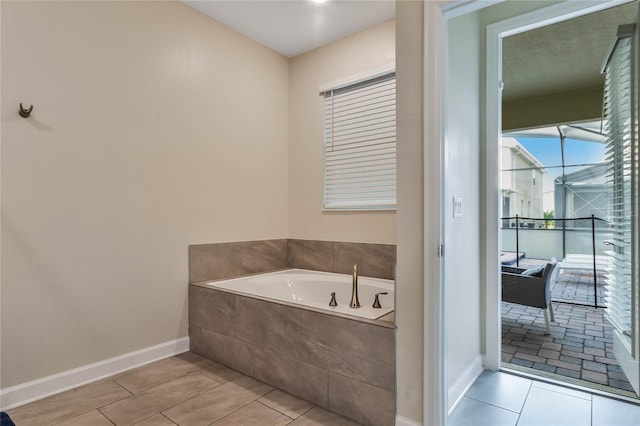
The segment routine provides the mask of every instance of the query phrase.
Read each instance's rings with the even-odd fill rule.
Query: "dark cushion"
[[[543,272],[546,265],[542,265],[535,268],[528,269],[524,271],[521,275],[531,276],[536,277],[542,277]]]
[[[8,414],[4,412],[0,412],[0,426],[15,426],[14,422],[11,419]]]

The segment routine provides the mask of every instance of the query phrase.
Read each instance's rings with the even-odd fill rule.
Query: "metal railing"
[[[516,246],[516,267],[519,267],[520,241],[520,237],[519,232],[521,228],[520,223],[523,221],[531,222],[532,221],[542,221],[546,223],[553,221],[556,222],[560,221],[563,222],[562,232],[563,232],[562,240],[563,258],[566,258],[566,222],[577,221],[590,221],[591,235],[591,240],[593,275],[594,301],[594,306],[598,309],[597,276],[596,251],[596,240],[595,236],[596,226],[596,222],[599,222],[608,225],[607,221],[592,214],[590,217],[572,218],[555,218],[551,219],[547,218],[536,218],[522,217],[518,215],[511,217],[502,217],[501,220],[515,220]]]

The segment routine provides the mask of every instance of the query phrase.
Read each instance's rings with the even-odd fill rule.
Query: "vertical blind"
[[[328,210],[371,210],[395,209],[396,205],[396,88],[395,73],[391,73],[367,81],[323,92],[324,102],[324,208]]]
[[[613,325],[622,341],[631,347],[633,333],[632,326],[635,322],[632,302],[636,296],[633,283],[637,273],[637,241],[634,249],[634,237],[637,233],[638,189],[638,125],[634,102],[636,91],[634,80],[632,36],[618,39],[605,67],[605,132],[607,136],[606,158],[608,166],[608,180],[611,188],[610,203],[612,209],[610,221],[613,237],[609,242],[610,248],[606,253],[613,258],[613,267],[607,272],[605,294],[607,305],[605,316]]]

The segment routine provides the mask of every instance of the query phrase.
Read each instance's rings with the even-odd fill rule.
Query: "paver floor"
[[[627,396],[634,396],[632,388],[613,354],[612,327],[604,317],[604,308],[594,308],[593,272],[585,271],[566,271],[559,275],[557,281],[552,288],[552,297],[555,314],[555,321],[551,323],[551,335],[545,335],[543,311],[540,309],[502,302],[502,359],[505,366],[607,391],[615,392]],[[604,281],[598,281],[598,302],[600,307],[604,303],[602,291]],[[527,260],[525,267],[535,265],[536,261]]]

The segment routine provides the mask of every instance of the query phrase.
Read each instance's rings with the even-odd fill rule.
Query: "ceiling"
[[[637,16],[638,1],[630,3],[516,35],[503,39],[503,101],[507,102],[511,101],[589,89],[603,86],[604,78],[600,73],[602,64],[613,40],[619,25],[635,22]]]
[[[503,101],[507,102],[603,87],[603,77],[600,73],[601,65],[615,35],[617,26],[635,21],[638,5],[637,1],[505,38],[503,42]],[[288,57],[295,56],[389,19],[395,17],[395,0],[329,0],[321,4],[309,0],[181,0],[185,3],[216,20]]]
[[[395,0],[358,1],[348,0],[331,0],[320,4],[309,0],[253,0],[247,1],[191,0],[182,1],[199,11],[270,48],[288,57],[295,56],[389,19],[395,17]]]

